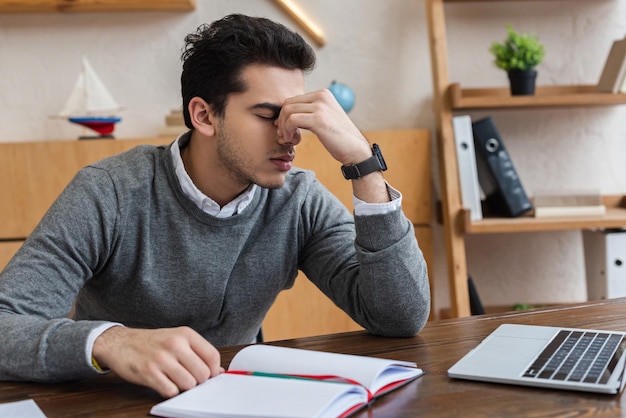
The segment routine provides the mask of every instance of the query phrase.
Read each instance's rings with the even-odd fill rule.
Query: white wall
[[[184,36],[200,25],[232,12],[268,16],[298,30],[298,26],[269,0],[198,0],[194,12],[160,12],[45,14],[0,14],[0,141],[52,140],[78,137],[82,130],[65,121],[48,118],[61,109],[76,79],[81,55],[86,55],[116,99],[126,107],[115,133],[120,138],[154,136],[159,132],[169,111],[180,106],[179,90],[180,54]],[[296,1],[325,32],[328,44],[318,49],[318,67],[308,79],[308,89],[325,88],[333,79],[347,83],[356,91],[357,103],[350,115],[361,129],[434,127],[428,40],[423,0],[300,0]],[[510,23],[519,31],[537,33],[548,49],[544,63],[540,67],[539,84],[594,84],[597,80],[610,43],[626,33],[626,3],[614,0],[596,0],[592,2],[569,1],[453,4],[447,5],[451,80],[472,87],[507,85],[505,73],[492,66],[487,46],[505,36],[505,23]],[[492,114],[529,194],[539,188],[599,188],[605,193],[623,193],[626,189],[625,106],[594,108],[475,112],[473,118]],[[467,238],[468,266],[486,305],[500,305],[518,302],[578,301],[586,299],[582,242],[578,231],[471,236]],[[434,300],[437,309],[448,306],[445,254],[440,225],[435,225],[436,262],[433,271],[436,286]]]

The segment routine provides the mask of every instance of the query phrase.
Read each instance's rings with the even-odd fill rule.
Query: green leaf
[[[522,34],[517,33],[510,25],[507,25],[507,36],[502,43],[495,42],[490,46],[489,51],[495,56],[494,63],[497,67],[507,71],[514,69],[525,70],[531,70],[541,63],[545,54],[544,46],[539,41],[536,35]]]

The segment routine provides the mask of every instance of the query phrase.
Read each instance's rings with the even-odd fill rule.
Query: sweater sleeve
[[[388,213],[353,217],[338,200],[318,183],[314,187],[309,195],[303,218],[312,220],[305,229],[308,235],[300,260],[300,267],[310,280],[353,319],[371,333],[384,336],[402,337],[416,335],[426,323],[430,310],[430,289],[426,263],[417,241],[412,223],[399,208]]]
[[[0,380],[59,381],[97,375],[86,355],[89,333],[106,321],[75,321],[67,317],[72,308],[73,302],[80,288],[102,265],[114,243],[115,231],[118,212],[115,190],[109,177],[98,169],[84,169],[72,180],[0,275]]]

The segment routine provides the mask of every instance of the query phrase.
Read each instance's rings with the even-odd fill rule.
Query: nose
[[[299,144],[301,141],[301,134],[300,129],[296,129],[296,130],[294,133],[290,142],[294,146]]]
[[[282,145],[290,145],[294,146],[298,145],[301,141],[301,134],[300,129],[297,128],[293,133],[290,139],[288,139],[284,136],[284,132],[283,131],[283,135],[277,135],[277,142]]]

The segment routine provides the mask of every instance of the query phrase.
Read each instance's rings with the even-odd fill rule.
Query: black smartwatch
[[[349,180],[358,179],[366,175],[376,171],[387,171],[387,166],[379,146],[377,144],[373,144],[372,148],[373,156],[362,162],[354,165],[347,166],[343,165],[341,169],[344,178]]]

